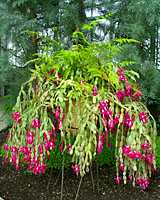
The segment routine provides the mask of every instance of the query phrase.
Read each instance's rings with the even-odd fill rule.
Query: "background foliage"
[[[5,108],[5,110],[10,111],[19,92],[21,83],[29,79],[30,73],[30,69],[35,67],[31,64],[24,67],[24,63],[37,56],[32,56],[34,53],[41,52],[40,48],[41,44],[36,36],[29,36],[25,34],[19,34],[23,31],[27,30],[42,33],[58,41],[68,50],[73,42],[71,40],[73,32],[77,30],[79,31],[83,25],[92,21],[99,17],[110,13],[114,13],[114,15],[104,23],[99,25],[95,31],[92,28],[87,36],[91,41],[104,41],[116,38],[132,38],[140,41],[140,44],[129,44],[118,59],[121,60],[125,57],[128,60],[133,60],[137,64],[126,66],[127,68],[136,70],[140,75],[139,82],[145,97],[145,103],[158,122],[160,115],[160,80],[159,63],[160,15],[160,4],[159,0],[137,0],[139,1],[131,0],[75,0],[53,0],[44,1],[46,0],[0,0],[0,18],[1,22],[0,37],[0,66],[1,96],[6,95],[5,99],[9,99],[8,104]]]

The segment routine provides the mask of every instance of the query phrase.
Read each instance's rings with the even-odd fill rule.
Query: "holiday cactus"
[[[73,36],[75,44],[70,50],[65,50],[54,41],[46,39],[44,41],[43,53],[39,53],[36,60],[35,70],[31,70],[32,74],[30,80],[22,85],[16,104],[13,110],[13,125],[9,132],[4,149],[7,154],[5,159],[5,163],[12,162],[18,170],[22,159],[28,166],[28,169],[32,171],[36,174],[41,173],[46,170],[45,160],[49,157],[51,150],[58,145],[57,135],[61,135],[60,149],[73,156],[73,170],[83,176],[88,171],[94,157],[97,153],[100,154],[104,145],[111,147],[110,139],[114,134],[116,137],[116,152],[115,150],[117,174],[115,179],[119,185],[122,179],[126,185],[127,179],[140,185],[144,189],[149,185],[149,178],[156,168],[155,153],[156,126],[153,118],[145,106],[138,100],[143,96],[138,85],[136,83],[137,73],[133,71],[124,70],[121,62],[118,65],[113,58],[123,47],[123,43],[137,41],[125,39],[118,39],[114,40],[109,43],[105,42],[101,43],[88,42],[81,32],[75,32]],[[70,136],[74,129],[74,140],[71,142]],[[53,51],[52,47],[56,45],[57,50]],[[123,177],[120,177],[119,170],[122,171]],[[78,43],[83,41],[83,45]],[[118,41],[121,45],[117,46]]]

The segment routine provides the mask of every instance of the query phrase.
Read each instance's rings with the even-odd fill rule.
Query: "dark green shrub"
[[[156,143],[156,163],[158,168],[160,168],[160,136],[157,136]]]

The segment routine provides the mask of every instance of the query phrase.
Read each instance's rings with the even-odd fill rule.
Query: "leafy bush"
[[[156,159],[157,167],[160,168],[160,136],[157,136],[156,145]]]
[[[7,142],[4,146],[4,150],[7,152],[6,163],[9,156],[9,161],[15,165],[18,171],[21,158],[26,162],[28,168],[36,174],[45,171],[46,167],[45,161],[46,157],[51,156],[51,165],[56,153],[53,149],[57,147],[60,139],[60,147],[63,151],[73,155],[72,159],[74,163],[73,170],[83,176],[89,170],[88,166],[92,164],[93,159],[97,153],[104,156],[104,161],[109,162],[109,157],[106,157],[106,150],[102,155],[102,151],[108,143],[110,138],[116,135],[115,148],[116,165],[117,175],[116,180],[118,184],[120,183],[119,170],[123,170],[123,178],[125,185],[127,181],[127,171],[133,182],[133,186],[137,181],[144,190],[148,186],[149,182],[148,178],[156,166],[155,155],[156,123],[152,116],[145,106],[139,101],[139,97],[143,96],[136,82],[136,77],[140,77],[136,72],[123,69],[124,63],[115,63],[114,57],[123,47],[126,42],[138,42],[131,39],[115,39],[108,43],[100,43],[88,42],[82,32],[74,32],[73,39],[76,43],[71,50],[65,50],[55,41],[47,39],[43,39],[44,45],[43,47],[44,53],[38,53],[39,58],[29,62],[38,61],[32,73],[30,80],[23,84],[13,111],[13,116],[14,122],[9,134]],[[60,152],[56,152],[58,153],[57,167],[59,168],[60,158]],[[57,51],[52,51],[56,43]],[[79,44],[79,41],[83,41],[83,45]],[[100,159],[101,164],[104,162]],[[119,47],[116,43],[120,43]],[[71,139],[73,134],[73,140]]]

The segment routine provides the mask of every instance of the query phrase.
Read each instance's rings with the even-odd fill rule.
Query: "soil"
[[[26,166],[21,166],[18,172],[13,165],[9,164],[5,165],[4,160],[1,156],[0,159],[0,196],[5,200],[56,200],[60,199],[61,195],[61,171],[54,170],[52,175],[48,190],[47,187],[50,175],[51,169],[48,170],[44,173],[39,175],[35,175],[26,171]],[[99,167],[98,171],[99,177],[97,185],[97,174],[96,166],[93,165],[92,169],[93,177],[93,182],[91,176],[91,172],[87,173],[82,180],[82,182],[78,196],[78,200],[92,200],[90,199],[99,200],[156,200],[160,199],[160,168],[153,174],[151,179],[150,184],[146,190],[141,189],[140,186],[133,187],[131,183],[129,182],[125,185],[121,182],[120,186],[117,185],[114,179],[116,175],[115,168],[114,166],[107,166]],[[64,169],[63,195],[63,200],[73,200],[75,199],[80,180],[80,176],[78,178],[71,168]],[[7,132],[2,130],[0,133],[0,148],[4,144]],[[57,184],[55,184],[57,180]]]

